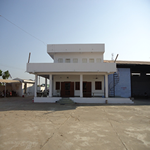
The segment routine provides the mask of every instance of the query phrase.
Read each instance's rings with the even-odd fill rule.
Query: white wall
[[[77,58],[78,59],[78,63],[82,63],[82,58],[87,58],[87,63],[89,63],[89,59],[92,58],[94,59],[94,63],[96,63],[96,59],[99,58],[101,59],[101,62],[103,62],[103,53],[98,52],[90,53],[92,52],[87,53],[89,52],[80,53],[82,52],[78,53],[80,52],[75,53],[71,53],[67,52],[69,53],[58,53],[54,54],[54,63],[58,63],[58,59],[61,58],[63,58],[63,63],[65,63],[65,60],[66,58],[69,59],[67,58],[71,59],[71,63],[73,63],[73,58]]]
[[[34,94],[34,84],[30,83],[27,83],[27,94],[31,96],[35,95]]]
[[[48,53],[57,52],[97,52],[95,51],[100,52],[104,52],[105,50],[105,45],[103,44],[48,44],[47,47],[47,51]]]
[[[33,96],[34,94],[34,84],[30,83],[27,83],[27,87],[26,94],[24,92],[24,84],[26,83],[12,83],[12,90],[16,92],[18,96],[22,96],[21,97],[24,95]]]
[[[22,96],[23,94],[22,87],[22,83],[12,83],[12,90],[16,92],[18,96]]]
[[[116,72],[116,63],[27,63],[27,72],[32,73],[40,72],[42,73],[59,72],[102,72],[102,73],[106,72],[110,73],[112,72]]]
[[[94,92],[95,97],[96,96],[104,96],[104,76],[102,75],[83,75],[83,81],[87,81],[91,82],[92,88],[92,96]],[[78,75],[54,75],[53,78],[53,95],[57,95],[56,84],[56,82],[62,82],[67,81],[74,82],[80,82],[80,76]],[[102,83],[102,90],[95,90],[95,81],[101,81]],[[80,90],[75,90],[74,93],[75,96],[80,96]],[[74,84],[74,90],[75,88],[75,83]],[[61,89],[61,86],[60,87]]]

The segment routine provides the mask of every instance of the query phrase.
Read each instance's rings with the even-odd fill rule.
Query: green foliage
[[[2,70],[0,70],[0,76],[2,76]]]
[[[8,79],[10,76],[10,74],[8,70],[4,72],[3,71],[2,78],[4,79]]]

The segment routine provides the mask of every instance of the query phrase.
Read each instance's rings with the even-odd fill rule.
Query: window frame
[[[73,58],[73,63],[78,63],[78,58]]]
[[[70,58],[66,58],[65,61],[65,63],[71,63],[71,59]],[[69,60],[69,62],[66,61]]]
[[[56,82],[56,87],[55,88],[56,90],[60,90],[60,82]]]
[[[96,63],[101,63],[101,58],[96,58]]]
[[[63,58],[58,58],[58,63],[63,63]],[[60,60],[62,61],[59,61]]]
[[[94,58],[89,58],[89,63],[94,63]],[[91,60],[92,60],[92,61]],[[92,62],[93,61],[93,62]]]
[[[75,90],[80,90],[80,82],[75,82]]]
[[[88,63],[87,62],[87,58],[82,58],[82,63]],[[84,61],[85,59],[85,62]]]
[[[95,81],[95,90],[102,90],[102,82],[100,81]]]

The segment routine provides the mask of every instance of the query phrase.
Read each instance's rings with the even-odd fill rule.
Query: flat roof
[[[24,83],[34,83],[36,82],[30,79],[26,79],[16,78],[12,80],[17,80]]]
[[[134,64],[139,65],[150,65],[150,61],[124,61],[118,60],[117,59],[116,64],[128,64],[129,65],[133,64],[134,66]],[[112,60],[104,60],[104,62],[111,63],[115,62]]]
[[[47,53],[53,58],[55,53],[66,53],[70,52],[68,53],[72,52],[70,53],[86,52],[99,52],[104,53],[105,51],[105,44],[95,43],[91,43],[93,44],[47,44]]]
[[[0,79],[0,82],[5,83],[20,83],[20,81],[18,80],[12,80],[4,79]]]

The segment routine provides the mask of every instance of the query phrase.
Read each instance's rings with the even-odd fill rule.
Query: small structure
[[[20,96],[33,96],[34,94],[34,85],[35,81],[31,80],[17,78],[13,79],[16,80],[20,81],[20,84],[17,85],[18,87],[16,89],[19,97]],[[15,86],[16,86],[16,85],[12,85]]]
[[[69,97],[73,101],[79,103],[103,103],[107,100],[108,103],[131,103],[130,99],[118,99],[108,98],[109,91],[108,88],[108,75],[113,74],[116,70],[116,62],[104,62],[103,57],[105,50],[105,44],[48,44],[47,47],[47,52],[54,61],[54,63],[27,63],[27,72],[35,75],[35,85],[34,102],[54,102],[58,101],[63,97]],[[47,96],[43,97],[37,97],[37,82],[37,76],[41,76],[45,78],[45,83],[47,86],[47,79],[49,79],[49,91]]]
[[[7,90],[8,92],[12,92],[13,97],[14,96],[33,96],[34,94],[34,81],[32,80],[26,80],[18,78],[16,78],[12,80],[2,79],[0,79],[0,83],[1,82],[6,84],[2,86],[0,86],[0,90],[1,92],[4,91],[6,91],[3,93],[4,95],[5,96],[9,95],[7,94]],[[13,93],[14,93],[16,94],[13,95]]]
[[[125,97],[144,98],[150,98],[150,61],[116,61],[117,68],[117,72],[113,74],[109,75],[109,96],[112,97]],[[104,62],[113,62],[111,61],[107,61],[107,60]]]

